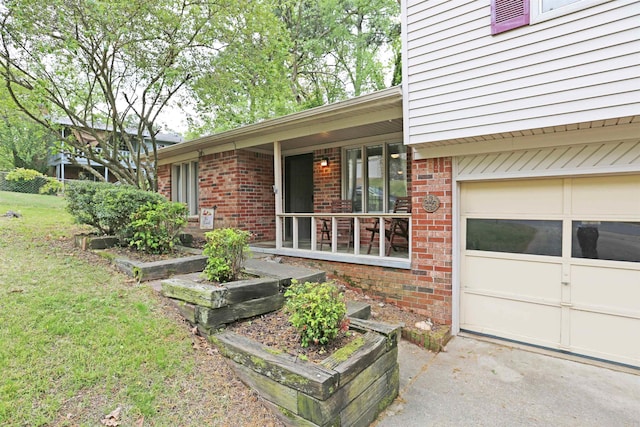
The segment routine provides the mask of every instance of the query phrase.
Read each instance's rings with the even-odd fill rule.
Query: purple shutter
[[[492,34],[496,34],[515,28],[530,24],[529,23],[529,0],[491,0],[491,28]]]

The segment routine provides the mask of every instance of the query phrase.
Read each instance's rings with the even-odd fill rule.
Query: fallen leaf
[[[143,416],[137,420],[135,425],[137,426],[135,427],[143,427],[144,423],[144,416]]]
[[[122,408],[118,407],[110,413],[101,420],[101,424],[108,427],[116,427],[120,425],[119,421],[117,420],[119,419]]]

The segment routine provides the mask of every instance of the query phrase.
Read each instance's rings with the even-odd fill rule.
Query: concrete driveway
[[[449,343],[446,352],[435,355],[404,341],[400,342],[400,396],[375,423],[375,427],[447,426],[640,426],[640,371],[623,372],[475,339],[457,336]]]

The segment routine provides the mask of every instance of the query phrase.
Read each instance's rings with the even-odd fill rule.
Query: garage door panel
[[[460,327],[464,329],[640,367],[640,225],[640,174],[629,175],[510,181],[464,182],[461,187]]]
[[[621,176],[604,178],[600,177],[578,178],[572,180],[571,214],[576,215],[582,215],[593,217],[600,215],[640,216],[640,175],[623,175]]]
[[[462,196],[465,202],[464,212],[478,214],[499,212],[503,214],[519,214],[526,212],[533,214],[539,214],[552,212],[561,215],[563,207],[563,189],[562,180],[545,180],[529,182],[509,181],[497,183],[489,183],[483,182],[466,184],[462,189]]]
[[[573,310],[571,314],[571,348],[573,352],[635,366],[640,366],[640,339],[638,339],[638,331],[640,331],[640,320],[636,318],[606,315],[589,311]]]
[[[557,326],[560,321],[560,308],[548,305],[527,303],[513,300],[490,297],[468,293],[463,293],[463,304],[470,309],[465,311],[461,324],[461,328],[473,331],[551,347],[556,347],[560,339],[560,334]]]
[[[463,289],[477,290],[506,295],[519,295],[526,298],[536,298],[560,302],[561,290],[559,285],[561,277],[561,265],[557,263],[534,262],[476,256],[467,256],[461,279]]]
[[[640,318],[640,270],[599,267],[601,266],[573,265],[571,269],[571,304],[578,306],[598,306],[605,310],[634,313]]]

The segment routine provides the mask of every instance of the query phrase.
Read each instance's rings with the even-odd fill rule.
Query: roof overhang
[[[272,153],[274,141],[280,142],[283,153],[318,149],[348,141],[370,138],[382,135],[402,134],[402,92],[399,86],[387,89],[336,103],[322,106],[277,118],[268,120],[163,148],[158,151],[159,164],[167,164],[211,154],[238,149],[247,149],[260,152]]]

